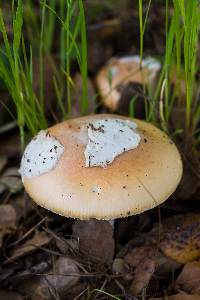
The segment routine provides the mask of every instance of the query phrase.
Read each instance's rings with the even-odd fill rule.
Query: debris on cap
[[[39,175],[46,173],[53,169],[56,165],[58,161],[64,150],[63,146],[56,138],[51,136],[49,132],[43,130],[38,133],[38,135],[33,138],[26,148],[22,158],[21,164],[19,172],[22,175],[22,181],[24,177],[28,178],[32,178]]]
[[[112,119],[104,120],[96,120],[88,124],[88,143],[85,151],[86,163],[86,167],[99,166],[105,167],[109,164],[111,164],[116,157],[126,151],[133,149],[137,147],[141,139],[139,134],[134,130],[137,126],[134,122],[126,121],[128,120]]]

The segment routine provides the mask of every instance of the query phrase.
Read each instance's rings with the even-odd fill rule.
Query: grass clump
[[[44,65],[47,58],[53,70],[53,82],[56,105],[59,109],[59,120],[70,117],[72,112],[72,91],[76,88],[72,76],[72,62],[78,66],[82,80],[82,94],[79,100],[80,111],[81,115],[87,114],[89,105],[88,92],[87,37],[86,23],[83,0],[62,0],[58,2],[54,0],[42,0],[37,7],[38,11],[35,13],[34,1],[30,0],[23,2],[19,0],[17,2],[13,0],[11,8],[12,14],[12,41],[8,36],[2,10],[0,10],[0,31],[3,41],[1,49],[0,70],[0,76],[10,95],[15,105],[17,114],[16,118],[19,126],[22,148],[25,142],[24,131],[25,127],[29,134],[34,135],[38,130],[48,127],[45,104],[46,100]],[[199,39],[200,19],[200,7],[197,0],[188,1],[180,0],[175,0],[171,3],[167,0],[165,4],[165,29],[166,35],[165,52],[162,70],[155,91],[148,91],[145,100],[145,119],[158,124],[166,131],[171,131],[172,119],[176,109],[184,112],[184,121],[173,125],[173,135],[184,133],[192,138],[195,146],[200,142],[200,132],[196,129],[200,118],[200,105],[198,101],[197,80],[197,51]],[[151,12],[152,0],[144,1],[138,0],[140,36],[140,64],[141,68],[144,49],[143,41],[148,22],[148,18]],[[36,57],[39,62],[39,91],[36,95],[33,85],[33,62]],[[137,97],[133,97],[130,105],[129,114],[134,117]],[[58,48],[58,61],[53,60],[55,34]],[[185,87],[184,96],[181,90],[183,81]],[[169,11],[173,7],[173,14]],[[26,44],[24,37],[26,33]]]
[[[3,41],[1,49],[0,70],[0,76],[14,102],[17,113],[17,120],[20,131],[20,136],[22,148],[23,148],[25,143],[24,128],[26,127],[33,136],[40,128],[45,128],[47,124],[45,117],[42,111],[42,107],[33,91],[32,78],[32,52],[30,48],[30,57],[28,61],[22,30],[23,22],[23,12],[22,1],[19,0],[16,11],[14,13],[14,0],[13,3],[13,39],[12,43],[9,41],[6,29],[2,10],[0,8],[0,31],[2,35]]]
[[[62,115],[61,118],[65,119],[71,114],[72,104],[71,91],[74,85],[71,75],[71,63],[76,61],[79,67],[82,79],[83,92],[80,100],[81,114],[86,114],[88,109],[88,91],[87,82],[88,78],[87,69],[87,39],[84,9],[82,0],[73,1],[69,0],[66,1],[62,0],[59,4],[59,15],[56,10],[56,0],[42,1],[39,2],[39,17],[35,15],[34,6],[34,2],[30,0],[24,3],[20,0],[18,0],[16,6],[13,0],[11,9],[13,22],[12,27],[12,40],[9,39],[4,20],[3,12],[0,8],[0,31],[2,35],[3,43],[1,48],[0,71],[0,76],[14,103],[16,108],[17,117],[16,117],[19,128],[22,148],[24,148],[25,140],[24,130],[26,129],[29,135],[34,135],[41,129],[48,127],[48,122],[45,111],[46,97],[44,71],[44,58],[47,57],[54,71],[54,75],[53,79],[55,91],[55,96]],[[60,55],[58,64],[53,61],[52,56],[53,43],[55,35],[55,26],[59,24],[60,44]],[[39,95],[36,95],[33,86],[33,61],[36,56],[39,62]],[[24,39],[24,22],[26,31],[26,45]]]
[[[161,126],[164,130],[169,131],[171,126],[171,119],[175,108],[184,111],[184,120],[182,123],[183,128],[180,128],[178,123],[174,131],[178,133],[184,132],[187,136],[192,134],[193,136],[197,135],[196,130],[198,121],[200,118],[200,105],[196,98],[198,96],[196,75],[198,70],[197,65],[197,52],[199,39],[200,21],[200,7],[197,0],[188,1],[180,0],[173,0],[173,14],[169,16],[169,5],[168,0],[166,2],[165,26],[166,36],[165,55],[162,69],[156,89],[151,101],[148,106],[148,115],[147,119],[156,123],[161,122]],[[140,52],[141,58],[143,53],[143,43],[144,29],[146,25],[146,18],[143,26],[143,21],[142,0],[139,0],[140,34]],[[184,83],[185,89],[185,97],[181,92],[181,82]],[[147,16],[149,12],[149,6],[148,4]]]

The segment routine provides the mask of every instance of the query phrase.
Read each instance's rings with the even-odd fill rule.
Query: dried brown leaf
[[[143,289],[147,287],[155,271],[156,267],[156,263],[154,259],[150,258],[143,258],[143,260],[136,268],[134,272],[134,277],[132,283],[130,287],[130,293],[134,295],[138,295]]]
[[[196,294],[200,295],[200,263],[199,261],[195,261],[193,262],[187,263],[184,267],[182,271],[178,277],[176,281],[175,288],[178,290],[182,290],[190,294]]]
[[[67,290],[78,282],[80,277],[79,271],[76,262],[71,259],[65,257],[61,257],[56,260],[56,261],[53,267],[53,269],[49,272],[53,274],[51,275],[47,275],[45,278],[49,285],[53,288],[58,291],[59,294],[64,294]]]
[[[12,261],[24,256],[38,249],[38,248],[43,246],[49,243],[51,239],[50,235],[49,237],[45,232],[42,232],[36,231],[34,235],[31,239],[26,241],[25,243],[14,249],[14,250],[9,260]]]
[[[69,239],[57,238],[56,241],[56,245],[58,249],[59,249],[61,253],[65,254],[70,253],[77,253],[79,249],[78,240],[74,239]]]
[[[52,269],[48,273],[41,276],[33,276],[25,281],[23,279],[18,285],[19,291],[24,294],[28,295],[30,300],[45,300],[60,299],[65,296],[68,290],[73,286],[78,283],[80,277],[78,268],[76,264],[73,260],[63,257],[59,257],[55,262]]]
[[[187,215],[177,216],[167,219],[163,225],[163,229],[162,238],[159,247],[164,254],[174,260],[180,263],[186,263],[198,259],[200,256],[200,214],[189,214]]]
[[[151,280],[154,273],[162,275],[169,273],[181,266],[174,261],[164,255],[159,250],[153,243],[151,246],[145,246],[135,247],[130,251],[126,255],[124,258],[125,262],[130,266],[134,268],[134,274],[132,283],[130,289],[131,294],[136,295],[140,294],[144,288],[147,288]]]
[[[156,252],[154,247],[146,246],[142,246],[140,247],[136,247],[131,250],[124,258],[125,262],[129,264],[131,267],[135,268],[134,273],[133,280],[130,287],[130,293],[134,295],[138,295],[143,289],[147,287],[155,271],[156,267],[156,258],[155,254]]]
[[[142,246],[140,247],[136,247],[131,250],[124,258],[127,263],[131,266],[133,267],[137,267],[142,261],[143,263],[144,258],[152,258],[155,254],[155,249],[152,247],[146,246]]]
[[[155,257],[156,265],[156,275],[160,276],[164,276],[168,274],[171,274],[176,270],[180,268],[183,265],[173,260],[169,257],[165,256],[162,252],[158,251],[157,252]]]

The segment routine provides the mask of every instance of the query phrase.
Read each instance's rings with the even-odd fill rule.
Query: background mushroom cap
[[[114,58],[109,61],[98,73],[95,80],[98,89],[102,98],[102,101],[106,107],[108,107],[112,112],[116,111],[121,96],[120,91],[122,86],[124,86],[128,83],[132,82],[139,83],[143,85],[147,85],[149,84],[154,85],[156,76],[158,73],[161,67],[160,63],[156,60],[152,58],[143,59],[142,62],[143,66],[141,71],[140,68],[140,57],[136,55],[134,56],[127,56],[120,58]]]
[[[47,173],[30,179],[26,177],[23,178],[25,189],[34,201],[41,206],[54,212],[64,216],[82,219],[112,219],[137,214],[154,207],[165,201],[175,190],[182,176],[182,162],[178,151],[176,147],[166,134],[154,126],[146,122],[116,115],[98,114],[69,120],[52,127],[47,131],[64,145],[64,151],[55,168]],[[88,140],[88,134],[86,125],[93,120],[104,119],[109,119],[111,118],[134,121],[138,126],[137,130],[141,136],[141,140],[139,146],[122,154],[115,158],[113,162],[105,168],[99,167],[85,167],[85,158],[84,153]]]

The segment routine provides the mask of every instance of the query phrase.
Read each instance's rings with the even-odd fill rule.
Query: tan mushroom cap
[[[139,56],[132,56],[130,57],[118,58],[114,58],[109,61],[106,66],[103,67],[98,73],[95,79],[96,84],[102,99],[103,104],[113,112],[117,110],[118,104],[120,100],[121,95],[119,90],[121,86],[123,86],[130,82],[135,82],[144,85],[152,84],[151,85],[155,84],[155,79],[157,74],[160,69],[159,67],[155,67],[149,68],[148,65],[140,70]],[[143,62],[145,65],[145,58]],[[156,63],[159,64],[159,62]],[[111,80],[108,79],[111,78]]]
[[[24,185],[27,192],[36,203],[45,208],[64,216],[82,219],[110,219],[124,217],[131,215],[137,214],[150,209],[164,202],[175,190],[182,176],[182,162],[178,151],[176,147],[166,134],[154,126],[146,122],[116,115],[98,114],[69,120],[49,128],[48,132],[64,145],[64,152],[60,158],[55,168],[47,173],[30,179],[24,177]],[[140,143],[138,147],[132,150],[127,151],[115,158],[113,162],[105,168],[99,167],[85,167],[85,158],[84,153],[88,140],[88,134],[86,125],[93,120],[111,118],[134,121],[138,126],[137,130],[141,137]],[[97,187],[99,192],[94,192]]]

